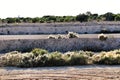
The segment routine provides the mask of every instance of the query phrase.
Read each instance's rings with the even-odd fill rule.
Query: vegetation
[[[78,34],[74,32],[68,32],[68,37],[71,38],[78,38]]]
[[[49,51],[49,54],[46,50],[42,49],[39,49],[37,48],[33,50],[29,53],[27,53],[13,52],[7,53],[3,56],[0,57],[0,61],[1,59],[0,64],[2,66],[10,66],[25,67],[31,67],[46,66],[58,66],[73,65],[83,65],[88,64],[89,57],[91,57],[92,52],[80,52],[82,51],[74,52],[68,52],[63,54],[63,53],[58,52],[54,52],[50,53]]]
[[[88,12],[76,15],[77,16],[60,16],[46,15],[42,17],[36,17],[32,18],[28,17],[13,17],[15,18],[9,17],[5,19],[0,19],[0,23],[46,23],[61,22],[74,22],[78,21],[81,22],[96,21],[120,21],[120,14],[114,14],[110,12],[108,12],[104,14],[98,15],[97,13],[93,14],[92,13],[88,11]]]
[[[48,38],[49,39],[55,39],[57,38],[53,35],[49,35]]]
[[[104,41],[108,38],[105,34],[99,34],[98,37],[99,40]]]
[[[68,37],[69,38],[78,38],[79,36],[79,34],[74,32],[68,32],[67,36],[66,37],[59,34],[57,36],[53,35],[49,35],[48,38],[49,39],[64,39]]]
[[[93,58],[93,62],[97,64],[101,64],[112,65],[120,65],[120,50],[113,50],[115,51],[103,52],[102,52],[98,55],[94,55]]]
[[[59,52],[55,51],[57,52],[49,52],[43,49],[35,48],[37,49],[35,49],[28,53],[22,53],[15,51],[8,53],[7,53],[4,55],[0,56],[0,66],[8,66],[25,67],[33,67],[50,66],[66,66],[81,65],[94,64],[98,64],[115,65],[120,65],[120,50],[116,50],[107,52],[101,52],[97,54],[93,53],[94,52],[82,51],[75,51],[63,53]]]

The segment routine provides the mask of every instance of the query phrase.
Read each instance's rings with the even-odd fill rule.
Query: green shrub
[[[119,65],[120,63],[120,54],[116,54],[118,53],[115,51],[111,51],[109,52],[103,52],[99,54],[93,56],[93,59],[94,63],[101,64],[112,65],[116,64]]]
[[[83,65],[88,64],[88,57],[83,54],[76,53],[73,55],[71,55],[70,61],[70,65]]]
[[[48,61],[47,61],[46,65],[51,66],[60,66],[65,65],[64,59],[62,57],[63,54],[59,52],[52,52],[54,53],[50,53],[48,57]]]
[[[78,34],[73,32],[69,32],[68,35],[69,38],[78,38]]]
[[[35,61],[36,65],[34,65],[38,67],[42,66],[46,66],[46,65],[48,61],[48,54],[44,55],[40,55],[35,58]]]
[[[64,54],[64,59],[67,65],[83,65],[88,64],[89,56],[83,53],[75,52],[68,52]]]
[[[98,37],[99,40],[103,41],[107,40],[108,37],[107,36],[103,34],[99,34]]]
[[[65,65],[69,66],[78,65],[95,64],[99,64],[114,65],[114,64],[116,65],[120,65],[120,49],[112,51],[106,52],[101,52],[98,54],[94,54],[93,52],[83,51],[77,51],[69,52],[63,53],[65,54],[56,51],[56,52],[49,53],[45,50],[43,49],[39,49],[37,48],[35,49],[29,53],[24,53],[20,54],[22,53],[16,51],[7,53],[4,55],[0,56],[0,66],[9,66],[26,67],[33,67],[50,66],[67,66]]]
[[[42,49],[36,48],[31,51],[35,56],[47,54],[48,52],[49,51]]]

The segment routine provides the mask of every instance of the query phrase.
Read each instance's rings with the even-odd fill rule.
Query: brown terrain
[[[80,66],[66,67],[68,66],[64,67],[47,67],[31,68],[22,68],[8,67],[0,68],[0,80],[120,80],[120,66],[105,66],[88,65],[86,66]]]

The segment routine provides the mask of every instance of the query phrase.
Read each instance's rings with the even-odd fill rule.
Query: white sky
[[[120,13],[120,1],[118,0],[0,0],[0,18],[13,17],[18,17],[16,16],[20,15],[20,17],[40,17],[44,15],[54,15],[58,16],[69,15],[78,15],[80,13],[84,13],[88,11],[93,12],[91,13],[95,13],[102,14],[107,12]]]

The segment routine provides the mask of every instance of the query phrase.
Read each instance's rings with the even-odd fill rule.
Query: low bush
[[[49,35],[48,38],[49,39],[55,39],[57,38],[53,35]]]
[[[0,63],[1,65],[0,66],[18,66],[22,59],[22,54],[16,51],[8,53],[7,53],[4,55],[0,57]]]
[[[78,38],[78,34],[73,32],[68,32],[68,38]]]
[[[87,62],[89,57],[92,55],[90,52],[79,51],[63,53],[57,52],[47,53],[49,52],[43,49],[36,48],[34,49],[29,53],[24,53],[22,54],[18,52],[12,52],[8,53],[1,57],[0,58],[2,63],[0,64],[3,64],[5,66],[11,66],[26,67],[31,67],[46,66],[58,66],[73,65],[81,65],[89,63]]]
[[[64,54],[64,59],[67,65],[82,65],[89,64],[90,60],[89,62],[90,55],[91,56],[89,52],[89,54],[85,52],[81,51],[77,51],[79,52],[68,52]]]
[[[64,37],[62,35],[58,35],[57,39],[63,39]]]
[[[59,52],[53,52],[49,54],[47,64],[46,62],[46,66],[64,66],[65,64],[65,62],[63,58],[63,54]]]
[[[83,51],[75,51],[63,53],[59,52],[56,51],[56,52],[49,53],[49,52],[43,49],[41,49],[35,48],[35,49],[28,53],[21,53],[16,51],[8,53],[7,53],[4,55],[0,56],[0,66],[9,66],[26,67],[33,67],[50,66],[67,66],[65,65],[69,66],[78,65],[95,64],[99,64],[114,65],[114,64],[116,65],[120,65],[120,49],[112,51],[106,52],[101,52],[98,54],[94,54],[93,52]]]
[[[70,56],[70,63],[69,61],[70,65],[83,65],[88,64],[88,56],[77,53],[74,53],[74,54]]]
[[[31,51],[35,56],[47,54],[48,52],[49,51],[42,49],[36,48]]]
[[[98,37],[99,40],[103,41],[107,40],[108,37],[104,34],[99,34]]]
[[[113,65],[120,65],[120,54],[119,53],[120,51],[116,50],[114,51],[106,52],[102,52],[99,54],[93,56],[93,59],[94,63],[99,64]]]
[[[36,56],[32,53],[24,53],[23,52],[21,61],[18,66],[19,67],[34,67],[36,65],[35,60]]]

